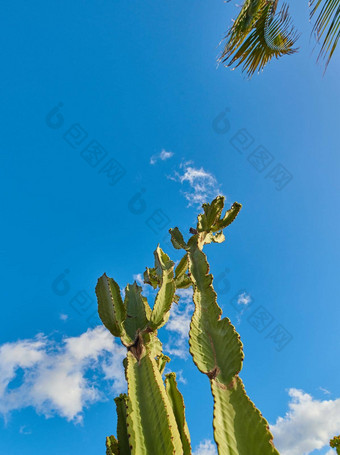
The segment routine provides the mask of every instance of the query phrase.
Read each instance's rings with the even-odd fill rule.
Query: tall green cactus
[[[173,261],[158,247],[155,252],[155,267],[146,269],[143,281],[158,290],[152,310],[142,293],[142,289],[135,283],[126,287],[124,303],[118,284],[104,274],[98,281],[96,292],[98,300],[98,311],[103,323],[113,336],[118,337],[127,349],[127,356],[124,361],[125,373],[129,391],[115,399],[118,418],[117,429],[117,439],[113,436],[108,437],[106,443],[107,455],[191,455],[190,435],[185,417],[185,410],[183,398],[177,387],[175,373],[166,374],[164,381],[162,375],[166,364],[170,359],[162,353],[162,345],[157,336],[157,330],[167,322],[172,303],[179,301],[175,290],[192,286],[195,308],[191,322],[189,336],[190,352],[199,371],[208,376],[214,401],[213,423],[214,435],[219,455],[279,455],[273,444],[268,424],[246,394],[242,381],[238,375],[242,367],[243,359],[242,343],[238,334],[228,318],[221,319],[222,312],[217,303],[217,297],[213,287],[213,277],[209,272],[209,265],[203,250],[204,245],[212,242],[219,243],[225,240],[223,230],[233,222],[242,207],[236,202],[223,216],[224,197],[217,197],[212,203],[203,205],[204,213],[198,216],[197,227],[189,229],[192,235],[186,243],[178,227],[170,230],[172,242],[175,248],[184,250],[185,254],[175,269]]]
[[[164,325],[169,316],[170,307],[175,297],[175,289],[174,264],[164,252],[158,247],[155,252],[155,268],[148,271],[153,278],[155,286],[159,288],[152,310],[142,292],[142,288],[135,283],[125,288],[125,298],[123,302],[118,284],[104,274],[98,281],[96,292],[98,300],[98,311],[104,325],[115,337],[119,337],[123,345],[127,347],[127,356],[124,361],[125,371],[128,387],[128,395],[122,395],[116,399],[116,405],[118,417],[118,441],[112,436],[107,439],[107,454],[133,455],[154,454],[185,454],[184,447],[188,441],[182,442],[183,435],[188,436],[178,425],[177,410],[172,407],[175,384],[172,380],[171,389],[172,395],[166,390],[161,373],[168,358],[162,354],[162,346],[157,336],[157,329]]]

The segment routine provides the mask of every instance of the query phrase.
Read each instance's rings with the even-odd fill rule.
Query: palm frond
[[[272,58],[295,53],[297,50],[294,46],[298,38],[298,36],[288,12],[288,6],[284,5],[279,13],[276,13],[278,0],[246,0],[238,17],[226,36],[227,42],[221,57],[220,61],[224,62],[226,66],[233,66],[237,67],[243,64],[242,71],[247,71],[250,78],[256,71],[261,71]]]
[[[326,65],[326,69],[336,48],[340,35],[340,0],[312,0],[311,3],[312,8],[311,13],[312,18],[318,11],[319,13],[313,28],[313,32],[316,34],[318,41],[325,35],[318,58],[327,58]]]

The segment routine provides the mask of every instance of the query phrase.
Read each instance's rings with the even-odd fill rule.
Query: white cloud
[[[27,425],[24,425],[20,427],[19,432],[19,433],[24,435],[28,435],[32,434],[32,431],[25,426]]]
[[[310,454],[317,449],[328,448],[329,440],[335,435],[339,433],[340,423],[340,399],[322,401],[315,399],[310,395],[300,390],[292,388],[289,392],[290,399],[288,411],[284,417],[279,417],[276,422],[271,428],[274,435],[274,440],[275,444],[282,455],[306,455]]]
[[[171,335],[170,334],[168,343],[165,346],[165,350],[170,354],[184,359],[188,357],[189,353],[188,339],[191,317],[194,307],[192,303],[192,289],[180,289],[175,292],[181,297],[178,305],[174,304],[171,309],[169,320],[165,327],[167,330],[176,334],[175,336]]]
[[[250,294],[246,293],[247,292],[242,292],[238,297],[237,303],[240,305],[244,305],[245,306],[249,305],[249,304],[252,300]]]
[[[174,153],[170,151],[166,151],[165,149],[161,149],[163,150],[158,154],[153,155],[150,159],[150,164],[153,165],[159,160],[164,161],[171,158],[174,154]]]
[[[320,386],[319,389],[321,391],[326,395],[331,395],[331,392],[327,389]]]
[[[197,448],[193,453],[193,455],[217,455],[217,451],[215,443],[214,445],[210,440],[205,440],[201,442]]]
[[[250,304],[252,302],[252,298],[250,294],[244,291],[240,293],[237,298],[237,303],[240,307],[240,309],[237,315],[237,323],[240,324],[242,317],[243,313],[247,310],[247,308]]]
[[[202,167],[198,168],[194,167],[192,162],[185,162],[180,165],[181,173],[175,172],[175,174],[169,178],[173,180],[178,181],[182,184],[189,185],[189,190],[184,191],[184,195],[188,202],[188,206],[192,206],[196,205],[199,209],[203,203],[209,202],[217,196],[222,194],[221,191],[220,186],[214,176]]]
[[[64,321],[68,320],[68,315],[66,314],[60,314],[59,319],[60,317],[60,320]]]
[[[97,386],[98,379],[102,377],[110,382],[112,388],[118,393],[124,390],[124,374],[122,364],[126,349],[115,343],[114,339],[107,330],[100,326],[75,337],[64,338],[60,343],[39,334],[33,339],[21,340],[0,346],[0,412],[5,417],[12,411],[31,406],[35,408],[37,412],[49,417],[55,414],[75,422],[81,422],[83,409],[92,403],[106,399]],[[18,385],[12,381],[19,381]]]
[[[175,372],[176,374],[176,378],[178,383],[187,384],[187,380],[184,376],[182,368],[181,370],[179,370]]]

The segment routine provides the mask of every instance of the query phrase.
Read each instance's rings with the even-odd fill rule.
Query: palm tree
[[[225,65],[237,67],[242,65],[242,71],[246,71],[250,78],[256,71],[260,72],[273,57],[277,58],[297,52],[295,45],[299,36],[292,22],[287,4],[283,4],[282,8],[278,11],[278,0],[245,0],[240,12],[226,36],[226,43],[220,59]],[[340,0],[311,0],[311,17],[320,12],[312,29],[319,42],[324,36],[319,58],[327,57],[326,68],[334,51],[340,36]]]
[[[313,30],[316,34],[317,39],[320,40],[323,36],[325,37],[323,41],[319,56],[319,58],[327,58],[326,67],[327,67],[337,45],[340,35],[340,0],[312,0],[311,5],[312,3],[313,8],[311,12],[311,17],[318,11],[320,11],[313,28]]]

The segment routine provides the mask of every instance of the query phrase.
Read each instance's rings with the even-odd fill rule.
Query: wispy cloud
[[[184,376],[182,368],[181,370],[176,371],[176,378],[178,383],[187,384],[187,380]]]
[[[209,440],[205,440],[201,442],[197,448],[193,453],[193,455],[217,455],[217,452],[216,445]]]
[[[319,389],[321,391],[326,395],[331,395],[331,392],[325,388],[324,388],[320,386]]]
[[[279,417],[276,422],[271,428],[274,435],[274,440],[275,444],[282,455],[309,455],[315,450],[324,448],[327,449],[330,439],[335,435],[339,433],[340,423],[340,399],[319,401],[303,391],[292,388],[289,392],[290,399],[288,411],[284,417]]]
[[[24,435],[28,435],[32,434],[32,431],[29,429],[28,429],[26,425],[24,425],[20,427],[19,432],[19,433]]]
[[[237,298],[237,303],[240,309],[237,315],[237,323],[239,324],[241,321],[243,313],[247,310],[247,308],[252,302],[252,298],[250,294],[244,291],[245,292],[240,293]]]
[[[181,297],[178,305],[174,304],[171,309],[169,320],[166,326],[165,326],[167,330],[175,334],[175,336],[171,335],[170,334],[168,342],[164,348],[169,354],[185,359],[189,356],[188,345],[188,336],[190,325],[191,317],[194,307],[192,303],[192,289],[178,289],[177,294]]]
[[[97,386],[97,380],[101,378],[107,380],[116,393],[123,391],[125,387],[125,383],[122,362],[126,350],[114,342],[113,337],[102,327],[97,327],[76,337],[68,337],[59,342],[40,334],[33,339],[23,340],[4,344],[0,346],[0,412],[5,418],[11,411],[31,406],[39,413],[49,417],[56,414],[70,421],[81,422],[84,408],[92,403],[106,399]],[[21,383],[15,387],[13,383],[20,375],[24,375]]]
[[[178,181],[186,187],[183,193],[188,202],[188,206],[198,206],[199,209],[203,203],[209,202],[218,195],[222,193],[219,184],[213,174],[207,171],[202,167],[198,168],[193,166],[195,165],[191,161],[180,164],[180,172],[176,171],[173,175],[169,177],[172,180]]]
[[[247,292],[242,292],[238,297],[237,303],[240,305],[248,306],[249,304],[252,300],[250,294],[246,293]]]
[[[60,320],[62,320],[64,322],[68,320],[68,315],[66,314],[60,314],[59,316]]]
[[[158,154],[152,155],[152,157],[150,159],[150,164],[152,165],[156,164],[158,160],[164,161],[170,159],[174,154],[174,153],[170,151],[166,151],[165,149],[161,149],[163,150]]]

